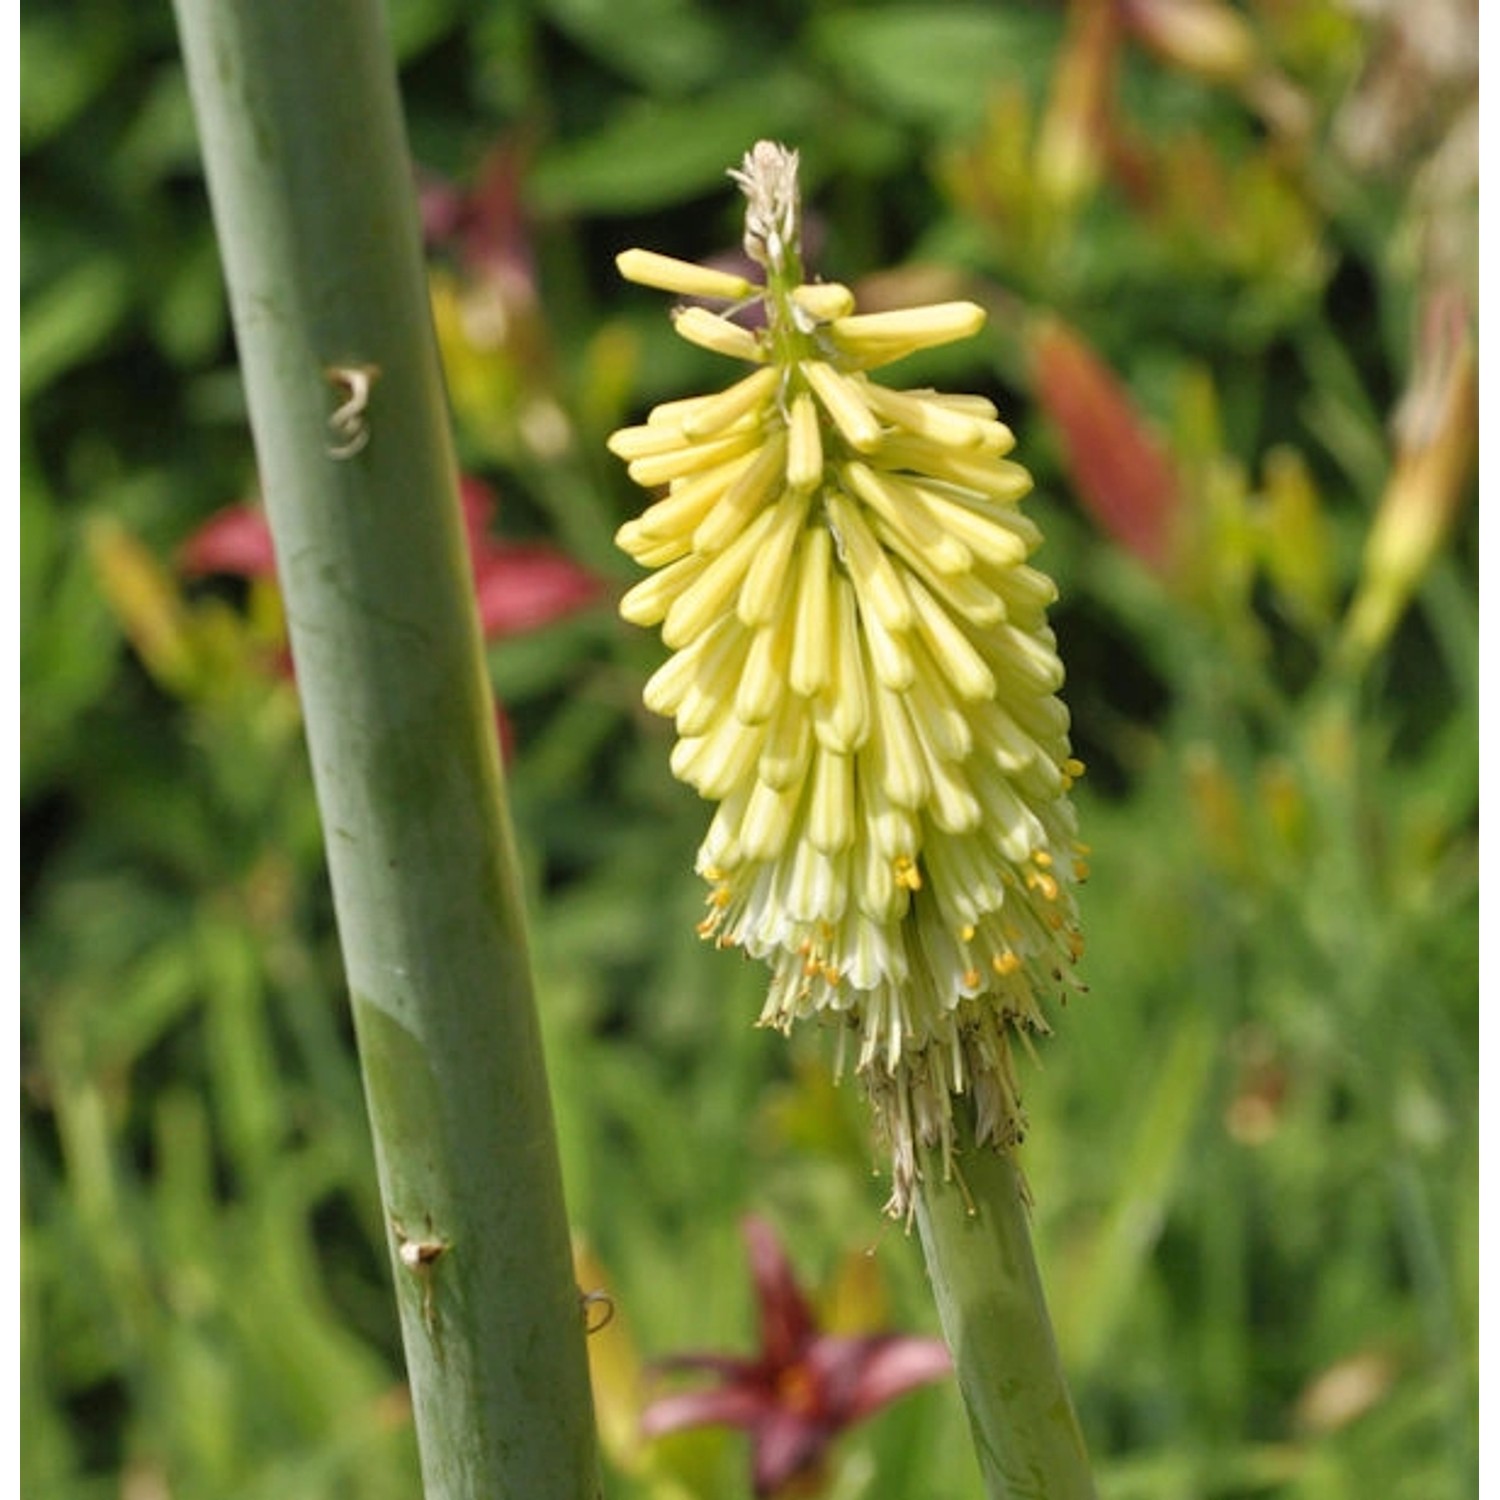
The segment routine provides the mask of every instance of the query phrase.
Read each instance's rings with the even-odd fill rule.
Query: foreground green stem
[[[178,21],[203,148],[294,649],[389,1231],[426,1491],[431,1500],[560,1500],[597,1494],[597,1472],[583,1336],[488,687],[458,506],[447,414],[430,322],[404,132],[379,0],[177,0]]]
[[[928,1159],[915,1201],[919,1231],[942,1325],[954,1358],[990,1500],[1089,1500],[1095,1495],[1084,1440],[1063,1372],[1033,1253],[1022,1179],[1011,1157],[986,1148],[974,1149],[969,1111],[954,1101],[960,1151],[952,1180],[945,1181],[941,1159]]]

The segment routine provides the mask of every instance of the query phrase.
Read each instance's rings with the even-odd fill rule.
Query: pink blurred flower
[[[488,530],[497,506],[492,492],[484,483],[466,476],[460,480],[460,496],[468,535],[481,623],[486,639],[492,640],[529,632],[595,603],[604,591],[600,580],[558,549],[545,543],[511,543],[498,540]]]
[[[602,594],[601,581],[556,548],[542,543],[505,543],[490,535],[489,526],[497,510],[493,492],[482,482],[465,476],[460,482],[460,497],[468,538],[483,634],[490,640],[526,633],[596,602]],[[275,560],[270,529],[262,508],[251,504],[234,504],[217,512],[187,539],[179,553],[179,567],[190,576],[225,574],[256,578],[275,577]]]
[[[463,188],[428,174],[419,182],[419,204],[425,242],[429,248],[452,251],[469,273],[482,278],[495,277],[512,291],[534,300],[535,276],[531,232],[523,206],[522,183],[528,162],[526,148],[514,139],[500,142],[482,159],[471,186]]]
[[[489,528],[498,507],[492,490],[481,481],[465,476],[460,481],[460,497],[474,577],[475,594],[484,638],[494,640],[527,633],[597,602],[604,590],[601,581],[558,549],[544,543],[506,543],[493,536]],[[219,510],[186,539],[178,555],[179,570],[191,577],[218,574],[274,580],[275,560],[271,531],[263,510],[256,504],[238,503]],[[509,749],[509,725],[500,713],[501,738]]]
[[[261,508],[248,504],[234,504],[219,510],[187,539],[178,553],[179,568],[190,577],[222,574],[252,578],[275,577],[275,559],[270,529]]]
[[[764,1220],[751,1216],[742,1224],[760,1313],[760,1352],[748,1357],[702,1353],[681,1354],[660,1362],[661,1369],[707,1371],[721,1378],[717,1386],[661,1397],[642,1413],[642,1431],[647,1438],[704,1425],[729,1425],[748,1431],[752,1441],[755,1494],[771,1497],[795,1480],[815,1478],[830,1446],[841,1432],[918,1386],[940,1379],[952,1371],[948,1350],[940,1339],[893,1334],[835,1335],[820,1329],[775,1232]]]

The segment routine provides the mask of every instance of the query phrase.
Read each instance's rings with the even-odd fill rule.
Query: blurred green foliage
[[[1477,70],[1473,4],[1345,6],[1326,0],[711,5],[707,0],[391,0],[415,157],[469,217],[434,249],[434,292],[465,467],[498,487],[506,536],[549,539],[622,586],[610,536],[636,502],[601,440],[651,402],[725,379],[712,357],[671,340],[658,300],[615,283],[612,254],[635,243],[693,258],[733,249],[738,207],[722,173],[760,135],[802,148],[815,264],[873,306],[965,294],[992,309],[985,337],[910,374],[996,397],[1036,477],[1079,752],[1092,768],[1079,800],[1095,873],[1084,897],[1089,984],[1028,1074],[1038,1249],[1106,1499],[1270,1496],[1431,1500],[1473,1492],[1477,1446],[1477,529],[1472,502]],[[35,0],[22,17],[22,1491],[37,1498],[410,1496],[418,1483],[381,1224],[294,691],[281,672],[274,590],[179,579],[176,549],[213,512],[254,492],[253,464],[170,12],[162,0]],[[788,1045],[754,1029],[762,975],[693,938],[701,895],[690,864],[706,811],[667,774],[668,731],[637,704],[658,648],[602,607],[490,647],[495,682],[516,732],[510,785],[533,896],[536,962],[582,1279],[608,1288],[619,1315],[591,1344],[614,1497],[745,1494],[744,1440],[714,1432],[639,1445],[644,1360],[685,1347],[751,1348],[751,1299],[736,1222],[766,1213],[845,1326],[934,1327],[915,1243],[882,1223],[857,1091],[832,1088],[816,1037]],[[956,1390],[920,1391],[843,1441],[829,1495],[958,1498],[977,1493]],[[1163,531],[1149,557],[1130,542],[1145,503]]]

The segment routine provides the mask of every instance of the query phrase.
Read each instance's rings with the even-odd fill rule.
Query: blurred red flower
[[[1046,319],[1032,331],[1031,352],[1036,398],[1059,434],[1065,466],[1078,498],[1102,530],[1159,575],[1168,573],[1172,567],[1180,502],[1179,482],[1170,457],[1149,429],[1121,379],[1078,334],[1057,320]]]
[[[601,581],[558,549],[543,543],[506,543],[494,537],[489,528],[498,507],[492,490],[481,481],[465,476],[460,480],[460,494],[482,631],[488,641],[526,633],[596,603],[604,590]],[[255,578],[275,578],[275,558],[270,527],[260,506],[241,502],[221,509],[186,539],[178,555],[179,568],[189,576],[221,574]],[[501,714],[502,738],[508,743],[508,726]]]
[[[752,1216],[742,1224],[760,1316],[760,1350],[752,1357],[687,1352],[658,1362],[664,1370],[705,1370],[722,1378],[715,1387],[661,1397],[642,1413],[642,1431],[648,1438],[703,1425],[729,1425],[749,1431],[752,1441],[754,1486],[756,1495],[769,1498],[796,1480],[814,1479],[833,1441],[844,1430],[918,1386],[940,1379],[951,1371],[951,1358],[941,1339],[892,1334],[836,1335],[821,1330],[774,1230],[763,1220]]]

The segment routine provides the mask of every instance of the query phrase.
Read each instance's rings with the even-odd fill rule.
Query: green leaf
[[[64,129],[107,89],[121,60],[123,34],[110,28],[80,25],[58,13],[40,13],[32,6],[19,27],[20,136],[23,151],[38,148]]]
[[[809,78],[788,69],[722,89],[707,98],[668,103],[652,100],[633,101],[596,133],[578,142],[556,145],[542,156],[528,185],[533,209],[555,215],[585,212],[624,213],[656,208],[709,192],[726,183],[725,172],[758,139],[769,136],[794,139],[806,129],[817,106],[817,91]]]
[[[708,82],[723,64],[729,40],[720,24],[688,0],[550,0],[545,8],[549,18],[607,67],[622,74],[648,91],[671,94]]]
[[[386,8],[392,48],[397,58],[404,61],[426,50],[455,28],[458,7],[457,0],[390,0]]]
[[[851,8],[826,14],[812,25],[812,45],[850,88],[881,108],[944,135],[962,134],[979,126],[988,97],[1001,82],[1046,77],[1048,58],[1055,49],[1061,25],[1058,15],[1009,7],[962,5],[944,6],[907,5],[880,9]]]
[[[20,393],[24,404],[67,372],[99,352],[117,331],[129,307],[129,280],[122,262],[101,255],[88,260],[29,300],[21,311]]]

